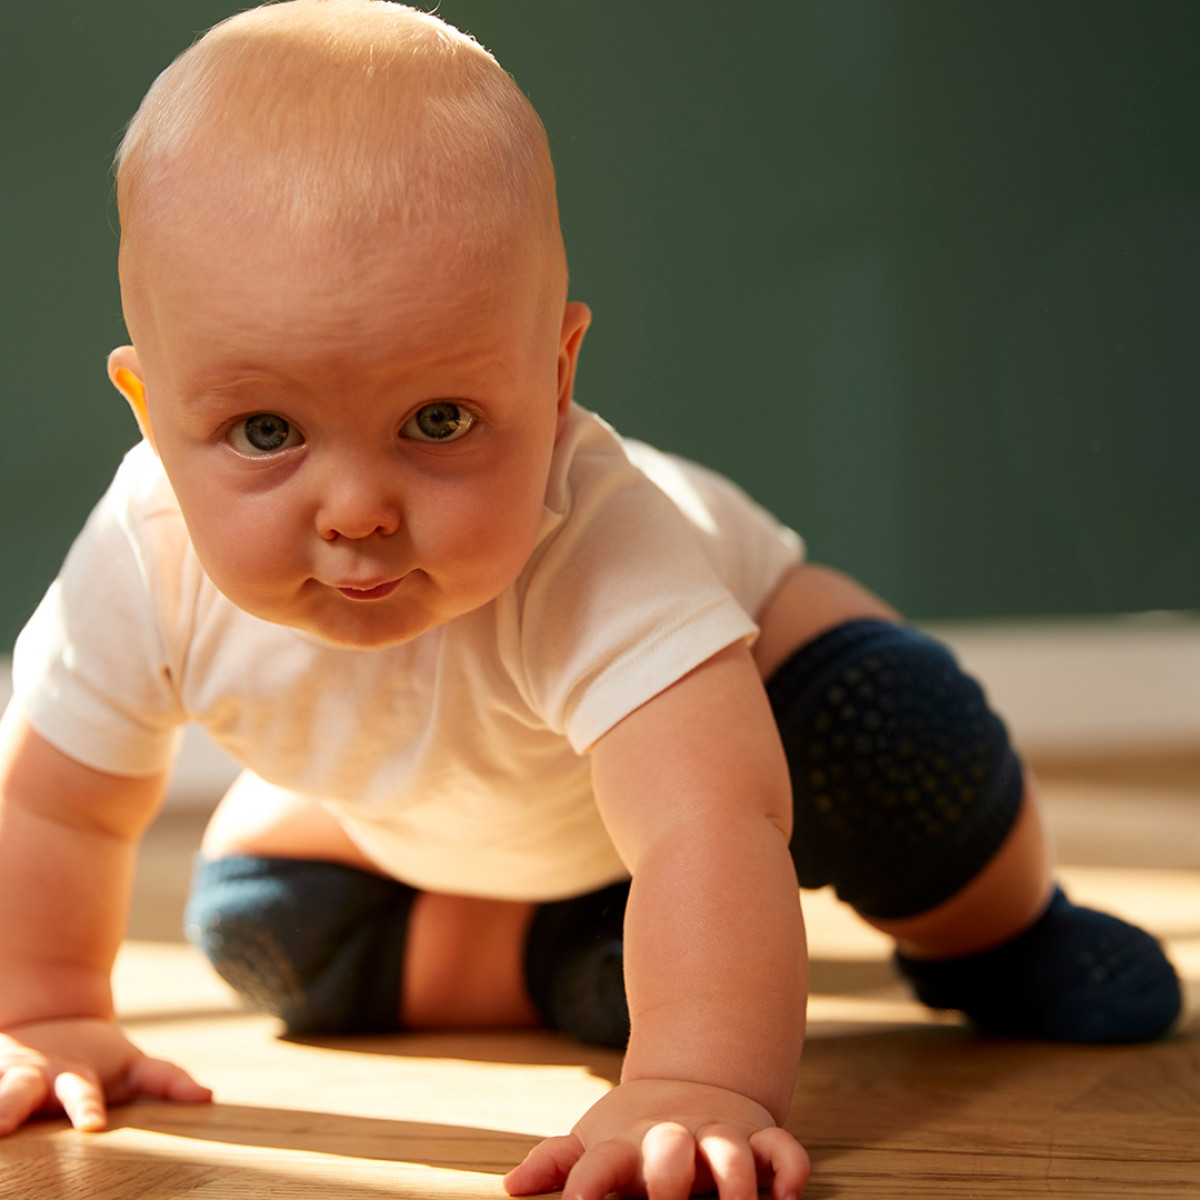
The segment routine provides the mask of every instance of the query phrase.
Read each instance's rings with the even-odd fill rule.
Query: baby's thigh
[[[201,848],[202,854],[209,860],[237,855],[301,859],[335,862],[370,871],[378,870],[350,838],[335,817],[321,804],[311,798],[268,783],[246,770],[236,780],[219,804],[209,822]]]
[[[422,892],[415,897],[409,923],[402,995],[405,1024],[417,1028],[537,1027],[542,1021],[528,994],[526,979],[526,943],[536,907],[534,903]]]
[[[760,636],[754,647],[754,655],[762,678],[767,679],[801,647],[822,633],[848,621],[869,618],[898,621],[902,618],[897,611],[848,576],[820,564],[802,564],[791,571],[772,595],[759,615]]]

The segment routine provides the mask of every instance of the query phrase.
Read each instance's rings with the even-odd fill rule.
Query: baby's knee
[[[834,885],[840,897],[868,916],[890,919],[910,916],[935,907],[970,881],[999,848],[1015,822],[1023,792],[1022,769],[1002,723],[989,709],[980,686],[962,672],[948,650],[907,626],[886,621],[859,620],[840,625],[802,648],[770,681],[768,689],[788,757],[795,799],[793,854],[802,887]]]
[[[400,988],[412,889],[391,879],[337,863],[279,858],[233,856],[212,860],[198,857],[185,920],[188,939],[205,953],[219,973],[250,1006],[281,1017],[289,1033],[394,1031],[400,1022]]]
[[[623,925],[630,884],[623,882],[571,899],[539,905],[529,931],[525,957],[526,982],[532,1001],[548,1027],[587,1043],[624,1049],[631,1029],[623,975]]]

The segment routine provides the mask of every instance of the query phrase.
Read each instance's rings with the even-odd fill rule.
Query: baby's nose
[[[330,541],[339,538],[359,540],[376,535],[386,536],[395,533],[400,526],[402,514],[398,496],[386,480],[369,470],[352,468],[336,474],[325,484],[317,514],[317,528],[321,537]]]

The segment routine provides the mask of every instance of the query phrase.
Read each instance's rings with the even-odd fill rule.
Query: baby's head
[[[215,225],[252,216],[283,236],[326,226],[352,239],[391,220],[433,229],[449,220],[467,222],[475,236],[522,234],[561,260],[553,171],[544,130],[531,105],[494,59],[472,39],[428,14],[382,0],[292,0],[245,11],[215,27],[159,75],[131,122],[117,154],[118,194],[127,252],[149,228],[187,218],[186,203],[200,202]]]
[[[133,345],[114,350],[109,369],[167,470],[202,566],[228,598],[255,615],[355,647],[396,643],[489,602],[518,575],[537,541],[551,451],[564,422],[588,310],[566,301],[566,273],[549,152],[541,122],[511,80],[477,43],[429,15],[380,0],[293,0],[245,12],[216,27],[160,75],[131,123],[118,155],[122,298]]]

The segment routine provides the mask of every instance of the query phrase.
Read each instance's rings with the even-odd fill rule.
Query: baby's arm
[[[9,1133],[34,1113],[62,1109],[77,1128],[98,1129],[105,1123],[105,1104],[143,1095],[198,1102],[211,1096],[178,1067],[143,1056],[116,1026],[110,982],[111,967],[124,931],[138,837],[158,809],[166,774],[143,778],[108,775],[75,761],[41,738],[12,706],[0,723],[0,1135]]]
[[[626,917],[625,966],[632,1032],[620,1086],[591,1108],[569,1136],[544,1142],[505,1181],[512,1194],[564,1188],[566,1200],[598,1200],[610,1191],[645,1191],[656,1200],[672,1200],[717,1186],[723,1200],[750,1200],[773,1175],[775,1200],[798,1196],[808,1178],[808,1156],[780,1126],[789,1105],[803,1037],[806,976],[804,934],[795,875],[787,845],[792,818],[786,765],[760,679],[747,649],[740,645],[723,652],[629,717],[597,744],[592,758],[596,795],[615,843],[634,876]]]

